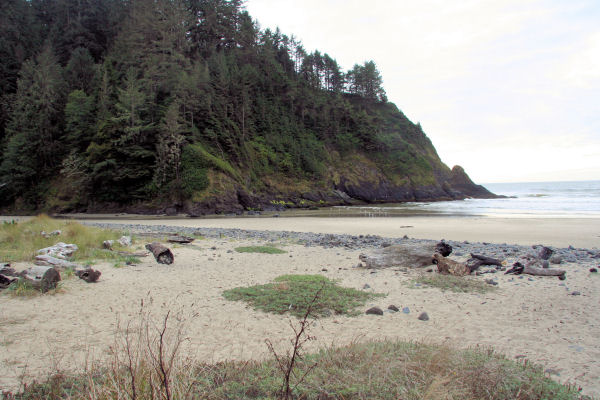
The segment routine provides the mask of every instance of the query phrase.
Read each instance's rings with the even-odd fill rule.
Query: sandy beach
[[[136,319],[142,301],[157,319],[170,310],[184,316],[188,340],[186,352],[201,361],[219,361],[227,359],[254,359],[268,356],[265,338],[283,349],[291,335],[288,318],[252,310],[243,303],[226,301],[222,296],[223,289],[265,283],[282,274],[321,274],[338,280],[342,285],[362,290],[366,283],[372,291],[388,294],[366,305],[364,309],[376,305],[384,309],[390,304],[411,309],[409,313],[386,313],[382,316],[330,317],[315,321],[310,331],[318,339],[310,344],[314,348],[343,345],[354,341],[389,338],[451,344],[462,347],[491,347],[509,357],[541,363],[555,380],[581,386],[586,394],[600,396],[600,347],[597,342],[600,316],[597,311],[600,278],[590,273],[587,265],[563,264],[569,275],[565,282],[549,277],[519,277],[497,274],[498,290],[486,294],[445,292],[432,288],[414,288],[410,283],[420,271],[391,268],[375,272],[355,267],[361,251],[338,248],[307,247],[295,244],[283,244],[286,254],[243,254],[233,251],[234,247],[264,243],[251,240],[215,239],[197,240],[192,246],[173,246],[176,262],[170,266],[157,264],[152,257],[144,257],[139,265],[116,268],[109,264],[98,264],[103,276],[97,284],[89,284],[77,279],[64,280],[62,293],[32,298],[14,298],[3,296],[0,311],[0,369],[0,388],[15,389],[21,380],[28,381],[55,369],[71,371],[81,370],[92,361],[106,359],[109,346],[113,345],[118,326]],[[382,232],[376,228],[386,221],[376,219],[342,220],[332,226],[324,219],[237,219],[212,220],[156,220],[143,223],[209,226],[232,226],[243,228],[333,232],[377,233],[384,236],[401,235],[490,240],[527,243],[522,236],[510,236],[516,228],[507,222],[472,220],[449,231],[450,221],[429,225],[417,218],[396,223]],[[522,224],[529,229],[528,243],[590,245],[598,242],[586,236],[598,236],[597,223],[589,223],[575,235],[576,221],[568,220],[559,233],[548,231],[544,237],[540,225]],[[424,310],[431,319],[425,322],[416,318]],[[553,221],[545,221],[541,226],[550,226]],[[414,225],[408,229],[399,225]]]
[[[562,247],[570,246],[588,248],[600,247],[600,218],[509,218],[487,217],[453,217],[437,216],[415,217],[407,217],[343,218],[311,217],[273,218],[269,217],[259,218],[232,218],[172,219],[168,218],[152,219],[143,219],[143,224],[197,227],[309,232],[358,235],[363,234],[379,235],[384,237],[397,238],[406,235],[412,238],[427,239],[440,239],[529,245],[540,244]],[[82,221],[118,223],[141,223],[138,217],[127,217],[94,219],[94,216],[88,216]]]

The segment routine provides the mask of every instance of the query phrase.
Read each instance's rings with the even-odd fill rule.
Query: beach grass
[[[498,400],[516,399],[525,400],[551,399],[556,400],[575,400],[581,398],[576,388],[562,385],[545,376],[542,367],[528,362],[515,362],[493,352],[479,349],[457,350],[446,346],[396,341],[378,341],[324,349],[319,352],[305,355],[296,365],[295,376],[305,378],[293,387],[291,399],[346,399],[419,400],[423,399]],[[123,398],[152,399],[166,398],[179,399],[281,399],[281,378],[277,360],[236,362],[228,361],[215,364],[192,363],[178,359],[172,364],[166,379],[161,379],[164,375],[154,362],[149,350],[143,356],[136,353],[135,364],[127,364],[127,354],[121,354],[120,362],[107,362],[78,375],[59,373],[52,375],[43,382],[28,385],[20,394],[4,394],[9,400],[58,399],[79,400],[93,398],[99,400]]]
[[[284,275],[278,277],[271,283],[246,287],[240,287],[224,291],[223,295],[226,299],[234,301],[244,301],[256,309],[277,314],[289,313],[297,317],[302,317],[311,305],[311,316],[316,317],[330,316],[334,314],[349,315],[356,315],[355,308],[362,305],[368,300],[374,297],[385,296],[382,294],[370,293],[340,286],[335,282],[322,275]],[[319,293],[317,300],[313,302],[318,291]]]
[[[287,253],[286,251],[272,246],[244,246],[240,247],[236,247],[234,251],[241,253],[250,253],[271,254],[282,254]]]
[[[24,222],[0,224],[0,246],[1,262],[32,261],[37,254],[37,250],[54,245],[58,242],[72,243],[77,245],[78,249],[73,256],[73,261],[83,263],[91,263],[95,260],[118,260],[123,256],[117,253],[102,249],[102,243],[106,240],[119,238],[123,233],[83,225],[74,221],[56,220],[43,214]],[[44,231],[48,233],[58,230],[62,232],[58,235],[45,237],[40,233]],[[120,247],[116,242],[113,248],[119,251]]]
[[[416,288],[422,287],[421,285],[428,287],[437,288],[443,291],[451,291],[457,293],[466,293],[470,292],[483,293],[495,290],[496,288],[483,282],[474,279],[470,277],[465,277],[432,273],[420,275],[411,282],[411,287]],[[419,287],[415,285],[419,283]]]

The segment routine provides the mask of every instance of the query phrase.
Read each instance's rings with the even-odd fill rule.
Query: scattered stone
[[[593,273],[597,273],[598,272],[597,268],[591,268],[590,267],[589,272]]]
[[[328,269],[324,268],[322,268],[321,271],[324,272],[328,272]]]
[[[403,307],[402,312],[405,314],[409,314],[410,312],[410,311],[409,307]]]
[[[571,294],[571,295],[576,296],[578,296],[582,294],[578,291],[573,291]]]
[[[546,260],[545,259],[542,263],[542,268],[549,268],[549,262]]]
[[[432,268],[428,268],[427,270],[426,268],[426,272],[433,272],[433,269]]]
[[[370,285],[366,284],[364,284],[363,287],[364,290],[370,289],[371,288]]]
[[[383,315],[383,311],[378,307],[373,307],[369,309],[366,312],[367,315]]]
[[[429,319],[429,317],[427,313],[426,312],[422,312],[418,317],[419,320],[424,321],[428,321]]]
[[[558,276],[558,279],[562,281],[566,279],[566,277],[563,273],[563,275]]]
[[[485,283],[496,286],[497,284],[498,286],[498,282],[497,282],[492,279],[485,279]]]
[[[216,246],[212,246],[211,249],[212,250],[217,250],[217,247]]]
[[[388,310],[390,310],[394,312],[396,312],[400,311],[399,308],[394,305],[389,305],[388,308]]]

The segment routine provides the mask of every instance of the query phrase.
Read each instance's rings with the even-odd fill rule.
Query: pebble
[[[400,311],[398,307],[394,305],[389,305],[388,308],[388,310],[390,310],[394,312],[396,312]]]
[[[590,267],[589,272],[593,273],[597,273],[599,271],[595,268],[591,268]]]
[[[410,311],[409,307],[403,307],[402,312],[405,314],[409,314],[410,312]]]
[[[579,296],[581,293],[578,291],[574,291],[570,294],[574,296]]]
[[[426,312],[422,312],[418,317],[419,320],[424,321],[428,321],[429,319],[429,317],[427,313]]]
[[[383,315],[383,310],[382,310],[378,307],[373,307],[369,309],[366,312],[367,315]]]
[[[364,284],[363,287],[364,290],[370,289],[371,288],[370,285],[366,284]]]

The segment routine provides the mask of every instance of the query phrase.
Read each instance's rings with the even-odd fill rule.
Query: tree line
[[[344,72],[333,57],[316,51],[307,54],[300,41],[277,30],[260,30],[239,0],[5,0],[0,21],[0,143],[3,150],[0,159],[0,202],[37,209],[51,198],[71,193],[71,206],[75,207],[92,202],[125,202],[169,196],[180,200],[199,198],[210,184],[209,171],[214,170],[248,186],[260,187],[263,177],[279,173],[305,180],[323,177],[329,150],[346,151],[358,148],[368,151],[386,145],[377,135],[383,130],[380,116],[371,107],[387,104],[380,73],[372,60]]]

